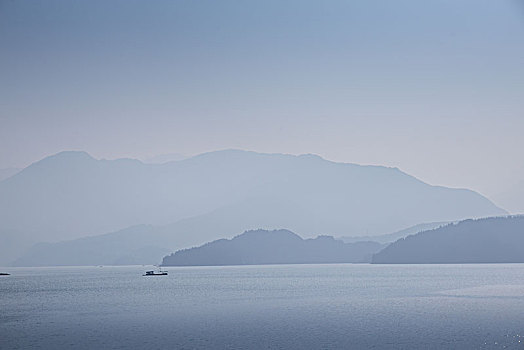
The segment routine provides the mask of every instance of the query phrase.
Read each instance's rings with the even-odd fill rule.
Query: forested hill
[[[463,221],[432,230],[419,233],[396,241],[375,255],[372,260],[373,263],[513,263],[524,262],[524,216],[512,216]]]
[[[220,239],[195,248],[181,250],[164,258],[163,265],[168,266],[199,266],[232,265],[283,264],[316,263],[336,263],[369,262],[373,253],[382,248],[381,244],[374,242],[345,243],[330,236],[320,236],[314,239],[304,239],[289,230],[252,230],[230,239]]]

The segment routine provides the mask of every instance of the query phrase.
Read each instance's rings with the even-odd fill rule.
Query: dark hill
[[[373,256],[372,263],[519,263],[524,262],[524,216],[511,216],[471,220],[467,220],[432,230],[423,232],[398,240]]]
[[[222,239],[211,242],[195,248],[180,250],[175,253],[165,257],[162,264],[166,266],[199,266],[234,265],[285,264],[320,263],[348,263],[369,262],[372,254],[380,249],[382,245],[375,242],[361,242],[348,244],[329,236],[320,236],[314,239],[304,239],[289,230],[276,230],[272,231],[262,230],[246,231],[246,232],[230,240]]]

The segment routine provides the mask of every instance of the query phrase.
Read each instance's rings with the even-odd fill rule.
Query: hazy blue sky
[[[503,191],[524,178],[524,5],[517,0],[361,1],[59,1],[2,1],[0,8],[0,168],[24,166],[47,155],[67,149],[84,150],[99,158],[144,157],[171,152],[190,154],[225,148],[238,148],[265,152],[316,153],[330,160],[395,166],[430,183],[471,188],[489,195]]]

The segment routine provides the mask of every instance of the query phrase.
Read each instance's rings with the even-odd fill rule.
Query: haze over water
[[[366,349],[370,348],[385,349],[520,349],[524,348],[524,271],[522,264],[438,265],[297,265],[170,268],[168,277],[141,277],[145,267],[90,267],[10,268],[17,274],[0,279],[2,310],[0,314],[0,348],[19,349],[37,348],[50,349],[88,348],[109,349],[201,349],[205,348],[224,349]]]
[[[524,127],[524,0],[277,1],[111,0],[0,1],[0,349],[524,349],[524,215]],[[162,261],[170,274],[142,277],[143,272]]]

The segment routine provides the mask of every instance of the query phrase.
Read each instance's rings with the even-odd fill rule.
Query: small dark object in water
[[[167,275],[169,274],[165,271],[161,271],[157,272],[153,271],[146,271],[146,273],[142,276],[158,276]]]
[[[0,276],[8,276],[11,274],[7,273],[0,273]]]

